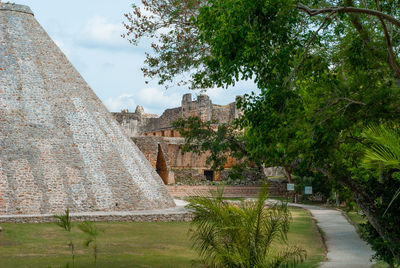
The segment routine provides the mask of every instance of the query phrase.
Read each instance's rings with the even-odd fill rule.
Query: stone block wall
[[[201,172],[201,170],[191,168],[188,168],[184,169],[173,169],[174,173],[175,183],[179,184],[192,185],[196,185],[201,184],[201,183],[206,181],[206,176],[205,178],[204,173]]]
[[[194,216],[191,212],[185,211],[180,212],[170,212],[148,213],[139,214],[133,213],[106,214],[78,215],[71,215],[71,222],[82,222],[86,221],[97,222],[188,222],[192,221]],[[12,216],[0,216],[0,223],[47,223],[56,222],[56,219],[51,215],[14,215]]]
[[[211,196],[211,191],[216,191],[218,186],[193,186],[185,185],[183,186],[167,186],[168,190],[172,196],[181,198],[189,196]],[[252,197],[257,197],[262,187],[256,186],[225,186],[223,197],[241,197],[245,198]],[[269,197],[280,196],[285,196],[285,189],[284,184],[275,184],[273,183],[269,185]]]
[[[181,153],[181,149],[184,144],[184,138],[160,137],[162,136],[145,136],[141,137],[131,138],[156,170],[157,168],[157,163],[160,168],[160,153],[166,162],[168,175],[161,176],[166,184],[172,183],[174,180],[176,182],[194,179],[200,181],[205,179],[204,170],[209,170],[210,166],[206,162],[209,153],[198,154],[190,152],[183,154]],[[234,163],[235,165],[235,160],[231,158],[228,158],[228,163],[225,168],[231,168]],[[215,173],[215,180],[220,179],[218,173]]]

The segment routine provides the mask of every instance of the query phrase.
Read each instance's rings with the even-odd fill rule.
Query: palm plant
[[[58,215],[54,215],[53,217],[59,220],[56,223],[57,225],[63,229],[68,232],[69,243],[69,247],[71,248],[72,261],[73,265],[74,268],[74,256],[75,258],[74,251],[74,244],[73,244],[71,231],[72,227],[72,222],[69,213],[69,209],[66,209],[64,214]]]
[[[293,267],[298,263],[304,261],[306,257],[306,251],[296,246],[287,246],[287,234],[291,217],[286,204],[272,204],[268,205],[266,202],[268,196],[267,187],[264,186],[257,201],[246,202],[242,201],[238,204],[233,204],[222,199],[223,192],[222,188],[213,193],[211,197],[191,197],[187,199],[189,203],[187,207],[193,211],[194,215],[190,232],[193,243],[193,248],[197,250],[207,266],[214,267]],[[280,251],[272,245],[276,242],[283,242],[286,246]]]
[[[98,249],[98,243],[97,239],[98,235],[104,231],[104,230],[99,229],[93,222],[85,221],[78,226],[79,229],[87,235],[87,239],[86,239],[84,244],[87,248],[91,246],[93,250],[94,262],[96,266],[97,261]]]
[[[365,151],[365,155],[363,161],[364,166],[368,168],[373,168],[379,170],[383,168],[392,169],[400,169],[400,132],[397,127],[393,127],[386,125],[372,125],[367,127],[363,133],[363,137],[367,139],[370,143],[370,145]],[[395,193],[392,199],[384,213],[384,216],[388,210],[393,203],[400,195],[400,187]]]

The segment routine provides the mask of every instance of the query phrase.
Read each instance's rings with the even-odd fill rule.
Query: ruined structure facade
[[[182,96],[181,107],[174,108],[165,110],[161,116],[154,114],[146,114],[142,106],[137,106],[136,110],[133,114],[127,110],[124,110],[119,113],[112,113],[115,118],[123,127],[128,136],[132,137],[151,136],[174,137],[180,136],[178,132],[173,130],[172,123],[180,118],[187,118],[191,116],[196,116],[205,121],[217,121],[220,123],[226,123],[232,121],[240,116],[240,111],[237,107],[236,102],[231,103],[227,105],[219,105],[213,104],[209,97],[204,94],[199,95],[196,100],[192,100],[192,94],[189,93]]]
[[[0,215],[27,214],[49,214],[60,213],[69,208],[71,212],[122,211],[160,209],[176,206],[161,179],[139,149],[124,133],[119,125],[80,75],[35,19],[30,7],[12,4],[0,4]]]
[[[143,153],[162,178],[165,184],[169,184],[189,178],[196,180],[208,179],[209,180],[219,180],[225,173],[214,173],[206,163],[208,153],[200,154],[201,155],[189,152],[182,155],[181,149],[184,144],[184,138],[180,137],[179,132],[172,127],[172,123],[180,118],[187,118],[191,116],[196,116],[205,121],[216,121],[220,123],[226,123],[232,121],[240,116],[240,111],[237,107],[236,102],[231,103],[227,105],[219,105],[213,104],[209,97],[204,94],[198,96],[194,101],[191,94],[185,94],[182,99],[181,107],[174,108],[165,110],[161,116],[150,114],[146,114],[141,106],[137,107],[134,113],[124,110],[119,113],[113,113],[113,115],[123,128],[128,136],[132,138]],[[235,164],[235,160],[229,157],[225,166],[228,170]]]

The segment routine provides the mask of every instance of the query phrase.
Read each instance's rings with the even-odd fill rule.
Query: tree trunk
[[[367,202],[365,202],[364,198],[363,198],[359,196],[354,199],[359,207],[366,216],[371,225],[372,225],[381,237],[390,244],[394,244],[397,243],[386,229],[386,227],[379,223],[374,214],[370,208],[371,204]],[[396,252],[393,248],[389,247],[389,248],[397,262],[400,262],[400,252]]]
[[[290,167],[286,166],[284,166],[285,173],[287,180],[288,178],[289,183],[292,183],[292,174],[291,176],[292,171]]]
[[[336,180],[341,184],[349,188],[353,192],[355,200],[358,206],[366,216],[369,222],[376,230],[383,240],[387,241],[389,244],[394,245],[398,243],[393,237],[385,224],[380,223],[378,219],[378,215],[374,211],[374,200],[370,198],[361,185],[356,181],[351,178],[347,177],[343,177]],[[395,248],[389,247],[390,251],[397,262],[400,262],[400,252],[396,252]]]
[[[97,255],[98,251],[97,250],[97,246],[95,246],[94,249],[94,255],[95,267],[97,263]]]
[[[340,205],[339,196],[338,192],[335,192],[335,197],[336,207],[339,207]]]
[[[71,234],[69,234],[70,243],[72,258],[73,264],[72,262],[72,267],[76,267],[74,265],[74,243],[73,245]]]

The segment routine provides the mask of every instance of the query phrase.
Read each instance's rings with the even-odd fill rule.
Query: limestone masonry
[[[172,126],[172,122],[180,118],[187,118],[191,116],[196,116],[200,118],[204,121],[217,121],[216,128],[219,123],[225,123],[230,122],[239,117],[242,112],[237,108],[236,101],[227,105],[219,105],[213,104],[209,97],[204,94],[198,96],[194,101],[191,94],[185,94],[182,99],[182,103],[181,107],[174,108],[165,110],[161,116],[145,113],[143,107],[138,106],[133,114],[126,109],[119,113],[113,113],[113,115],[121,125],[125,131],[127,135],[131,137],[153,166],[166,184],[170,184],[176,182],[187,183],[188,180],[194,181],[222,179],[228,172],[214,173],[206,162],[208,154],[204,153],[199,155],[191,152],[182,154],[181,149],[184,144],[184,140]],[[224,168],[230,169],[235,163],[235,160],[228,156],[228,160]]]
[[[68,208],[73,212],[145,210],[167,208],[175,205],[160,177],[133,142],[124,134],[120,127],[88,85],[38,23],[35,19],[29,7],[12,4],[0,4],[0,192],[0,214],[47,214],[58,213]]]
[[[172,124],[175,121],[180,118],[187,118],[191,116],[196,116],[205,121],[217,121],[220,123],[226,123],[232,121],[240,116],[241,112],[237,107],[236,102],[231,103],[227,105],[219,105],[213,104],[209,97],[204,94],[199,95],[196,100],[192,100],[192,96],[190,93],[184,95],[181,102],[182,106],[175,108],[165,110],[161,116],[145,113],[142,106],[137,106],[136,110],[133,114],[126,109],[119,113],[112,113],[116,119],[123,127],[129,137],[152,136],[162,136],[173,137],[179,134],[175,131],[173,131]]]

